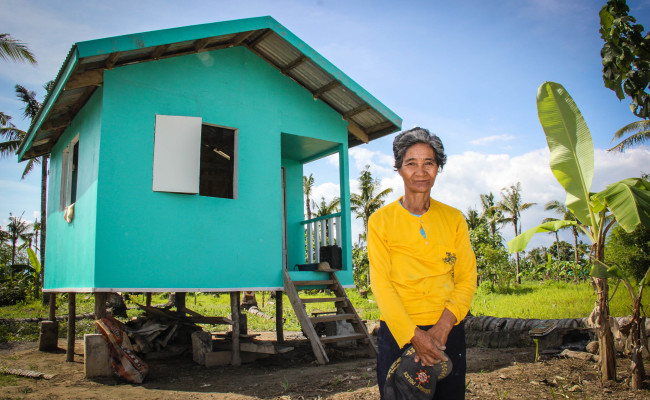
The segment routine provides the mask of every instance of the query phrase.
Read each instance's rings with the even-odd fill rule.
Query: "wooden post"
[[[146,306],[151,306],[152,298],[152,293],[150,292],[146,292],[145,296],[146,300]]]
[[[76,294],[69,291],[68,296],[68,316],[67,337],[67,341],[66,362],[74,362],[75,333],[76,315]]]
[[[47,318],[51,321],[56,321],[56,293],[50,292],[49,295],[49,318]]]
[[[276,300],[276,313],[275,311],[276,319],[276,329],[277,341],[280,343],[284,342],[283,327],[283,291],[277,291],[275,296]]]
[[[98,320],[106,316],[106,305],[107,293],[103,292],[94,292],[95,302],[95,307],[94,311],[95,315],[95,319]],[[95,326],[95,333],[101,333],[98,327],[99,326]]]
[[[239,320],[240,310],[240,292],[230,292],[231,306],[231,311],[232,315],[231,318],[233,322],[232,331],[232,355],[231,364],[235,366],[241,365],[241,360],[239,338],[240,326]]]
[[[177,313],[183,315],[185,315],[186,303],[186,292],[176,292],[175,294],[175,298]]]

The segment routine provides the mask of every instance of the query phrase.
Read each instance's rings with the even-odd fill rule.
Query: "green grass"
[[[586,317],[592,312],[596,297],[590,283],[578,284],[549,281],[542,284],[535,282],[525,282],[520,285],[508,289],[506,293],[488,293],[483,287],[478,290],[471,307],[472,314],[477,316],[486,315],[500,317],[545,319]],[[230,297],[228,293],[188,293],[185,306],[205,316],[221,316],[230,317]],[[38,323],[13,323],[0,325],[0,342],[37,340],[38,336]],[[44,317],[48,316],[48,308],[42,306],[39,301],[30,301],[13,306],[0,307],[0,316],[11,319]],[[362,319],[372,321],[378,320],[379,314],[376,302],[372,294],[365,298],[361,297],[356,289],[347,289],[348,296]],[[618,316],[630,315],[631,302],[627,291],[622,285],[617,291],[610,305],[611,315]],[[248,313],[247,323],[249,331],[275,331],[275,321]],[[301,329],[287,296],[283,295],[284,331],[300,331]],[[256,292],[258,307],[262,312],[271,317],[275,317],[275,300],[270,297],[270,292]],[[76,310],[78,314],[94,312],[94,296],[82,294],[77,296]],[[92,333],[94,329],[94,321],[86,319],[77,322],[76,336],[81,339],[85,333]],[[308,313],[334,311],[333,303],[307,303],[306,308]],[[67,316],[67,299],[62,296],[57,296],[57,316]],[[222,325],[202,325],[205,330],[212,332],[225,332],[229,327]],[[143,304],[145,300],[143,295],[132,295],[126,306],[135,307],[135,303]],[[153,294],[152,305],[160,305],[167,303],[167,295]],[[332,294],[311,291],[301,293],[301,297],[318,297],[335,296]],[[59,337],[66,338],[67,326],[66,321],[59,321]],[[127,311],[129,319],[140,316],[143,312],[136,308]],[[647,306],[650,301],[650,289],[644,295],[643,304]],[[609,293],[614,290],[613,281]]]
[[[542,284],[535,282],[522,282],[522,284],[512,288],[506,293],[484,293],[479,289],[473,300],[471,308],[472,314],[477,316],[486,315],[505,318],[557,319],[562,318],[578,318],[587,317],[593,310],[596,297],[593,287],[588,283],[577,284],[552,281],[548,281]],[[631,314],[631,299],[625,287],[621,284],[610,303],[610,313],[614,316],[625,316]],[[644,290],[642,304],[648,305],[650,298],[649,290]],[[611,280],[610,285],[610,298],[616,284]]]

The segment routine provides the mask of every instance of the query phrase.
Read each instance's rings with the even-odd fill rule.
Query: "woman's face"
[[[435,153],[430,145],[423,143],[417,143],[406,150],[402,165],[398,170],[398,172],[404,181],[405,193],[429,193],[434,184],[438,171],[438,166],[435,160]]]

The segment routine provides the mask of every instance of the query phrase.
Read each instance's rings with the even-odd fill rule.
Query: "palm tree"
[[[488,223],[491,236],[494,238],[498,229],[498,225],[504,223],[503,212],[499,209],[495,203],[495,199],[494,195],[491,191],[489,194],[482,194],[480,195],[482,210],[481,218],[482,218]]]
[[[46,234],[46,227],[47,219],[46,210],[47,188],[48,162],[48,156],[44,155],[39,158],[33,158],[27,161],[26,167],[23,172],[22,179],[30,172],[36,164],[41,164],[41,205],[40,240],[41,244],[40,249],[40,261],[41,265],[40,274],[41,274],[40,281],[44,282]],[[20,85],[15,85],[15,92],[17,96],[24,104],[23,117],[33,121],[43,105],[36,99],[36,93],[27,89]],[[49,81],[42,87],[48,92],[52,89],[54,81]],[[25,133],[21,134],[24,138]]]
[[[16,62],[26,62],[33,65],[37,64],[34,56],[29,49],[26,44],[19,41],[7,33],[2,33],[0,36],[0,58],[4,60],[10,60]]]
[[[16,256],[17,244],[17,240],[25,236],[31,228],[31,224],[26,221],[22,221],[22,215],[19,217],[14,217],[11,213],[9,219],[9,223],[7,226],[7,231],[9,235],[9,240],[11,241],[12,251],[11,264],[14,265]],[[13,269],[12,268],[11,277],[13,281]]]
[[[557,200],[553,200],[546,203],[544,207],[544,211],[552,211],[559,215],[562,220],[578,221],[576,216],[569,210],[563,202]],[[575,264],[578,265],[578,241],[579,231],[577,226],[569,226],[562,229],[566,229],[570,228],[572,233],[574,237],[574,250]],[[542,222],[547,222],[556,220],[558,219],[552,218],[547,218]],[[556,232],[556,242],[557,240],[557,230]],[[559,245],[558,247],[558,253],[559,251]]]
[[[510,216],[503,218],[503,223],[512,223],[515,231],[515,236],[519,235],[521,232],[520,220],[521,212],[535,205],[537,203],[523,203],[521,195],[521,185],[519,181],[516,184],[512,185],[508,188],[502,188],[502,200],[495,206],[506,215]],[[520,272],[520,261],[519,252],[516,252],[516,279],[517,283],[521,283]]]
[[[612,140],[613,141],[629,134],[632,134],[623,140],[618,144],[607,151],[623,152],[627,149],[646,142],[650,139],[650,120],[644,119],[646,120],[637,121],[629,124],[623,127],[616,132]]]
[[[340,198],[336,197],[326,204],[324,197],[321,197],[321,201],[320,204],[316,205],[315,210],[316,211],[315,218],[328,215],[338,212],[340,204]]]
[[[380,185],[378,180],[372,178],[371,172],[369,170],[370,166],[366,165],[362,171],[359,178],[360,184],[361,194],[352,193],[350,197],[351,210],[356,213],[357,218],[362,218],[364,226],[364,230],[360,238],[364,240],[367,238],[368,224],[369,217],[377,210],[383,206],[385,202],[384,198],[394,190],[390,188],[380,191]]]
[[[307,220],[310,220],[312,218],[311,211],[311,202],[310,198],[314,184],[313,173],[309,177],[303,176],[303,190],[305,197],[305,201],[307,213]]]
[[[483,222],[483,221],[477,210],[470,207],[467,211],[466,216],[466,220],[469,230],[473,230],[479,227]]]

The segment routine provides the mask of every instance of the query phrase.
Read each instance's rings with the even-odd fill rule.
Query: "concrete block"
[[[205,366],[207,367],[222,366],[231,364],[232,352],[230,351],[219,351],[213,352],[205,353],[204,357],[205,361]]]
[[[110,362],[110,355],[108,345],[101,334],[84,334],[84,358],[85,374],[86,378],[102,377],[113,376],[113,369]]]
[[[39,321],[39,351],[52,351],[57,349],[58,345],[58,321]]]
[[[196,331],[191,334],[192,346],[193,360],[197,363],[201,365],[206,365],[206,354],[212,352],[212,337],[209,332],[201,331]]]

